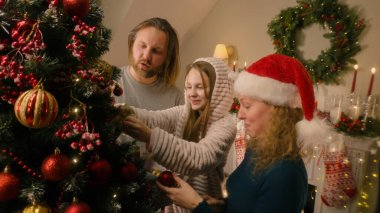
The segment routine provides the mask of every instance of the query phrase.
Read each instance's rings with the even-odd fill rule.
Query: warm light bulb
[[[80,161],[76,158],[73,158],[72,161],[75,165],[76,164]]]
[[[374,74],[375,74],[376,70],[376,68],[374,67],[372,68],[371,69],[371,73]]]
[[[358,70],[359,67],[358,64],[355,64],[354,67],[355,70]]]
[[[358,163],[362,164],[364,161],[364,159],[360,158],[358,159]]]
[[[77,107],[76,106],[73,110],[74,113],[78,113],[79,112],[79,108]]]

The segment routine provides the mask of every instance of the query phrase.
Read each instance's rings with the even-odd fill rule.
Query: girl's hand
[[[140,141],[148,143],[150,142],[151,134],[151,129],[144,123],[134,116],[129,116],[124,120],[125,128],[124,132],[139,141]]]

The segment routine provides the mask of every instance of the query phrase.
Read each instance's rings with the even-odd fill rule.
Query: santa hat
[[[305,119],[302,122],[302,127],[298,127],[299,138],[310,139],[308,135],[311,132],[315,132],[319,129],[322,131],[327,128],[327,125],[319,125],[322,123],[314,119],[315,103],[315,99],[313,85],[310,77],[304,66],[297,60],[291,57],[279,54],[271,54],[259,60],[248,67],[247,70],[241,72],[235,81],[234,86],[235,92],[238,94],[252,97],[256,99],[264,101],[273,105],[282,106],[287,106],[293,108],[302,108]],[[311,123],[312,120],[317,122]]]

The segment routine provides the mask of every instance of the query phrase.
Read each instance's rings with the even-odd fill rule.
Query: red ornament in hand
[[[114,89],[113,92],[115,96],[121,96],[123,94],[123,90],[120,86],[119,84],[116,84]]]
[[[81,202],[82,203],[72,204],[66,208],[65,212],[63,213],[91,213],[91,209],[88,204]]]
[[[137,176],[138,169],[134,163],[129,162],[123,166],[121,170],[121,174],[123,179],[126,181],[130,182],[136,180]]]
[[[174,179],[173,175],[171,171],[164,171],[162,172],[161,172],[157,179],[158,179],[159,182],[163,185],[169,187],[174,187],[176,185],[176,181]]]
[[[112,167],[110,163],[107,160],[101,159],[90,164],[88,169],[91,180],[92,180],[97,183],[102,183],[107,182],[112,172]]]
[[[81,18],[85,17],[89,11],[90,7],[89,0],[62,0],[63,7],[64,9],[69,15],[74,16]]]
[[[47,180],[52,181],[59,181],[65,178],[70,172],[71,167],[71,163],[70,158],[62,154],[53,154],[45,158],[41,166],[41,171],[43,175]]]
[[[10,200],[16,197],[17,197],[19,190],[20,183],[19,179],[16,175],[5,172],[4,173],[0,173],[0,202],[2,202]]]

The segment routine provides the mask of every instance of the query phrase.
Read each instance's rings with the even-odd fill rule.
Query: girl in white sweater
[[[197,192],[202,195],[209,195],[220,198],[222,197],[221,188],[221,183],[223,179],[223,168],[225,164],[229,148],[233,142],[236,134],[236,124],[235,119],[228,113],[232,103],[232,85],[228,78],[228,67],[222,60],[214,58],[200,58],[190,65],[187,70],[185,82],[185,97],[186,101],[185,105],[180,106],[160,111],[151,111],[140,109],[132,108],[136,116],[129,116],[126,120],[126,128],[125,132],[139,141],[145,142],[152,159],[176,173],[182,175]],[[180,207],[173,204],[165,208],[165,213],[175,212],[175,213],[191,211]]]

